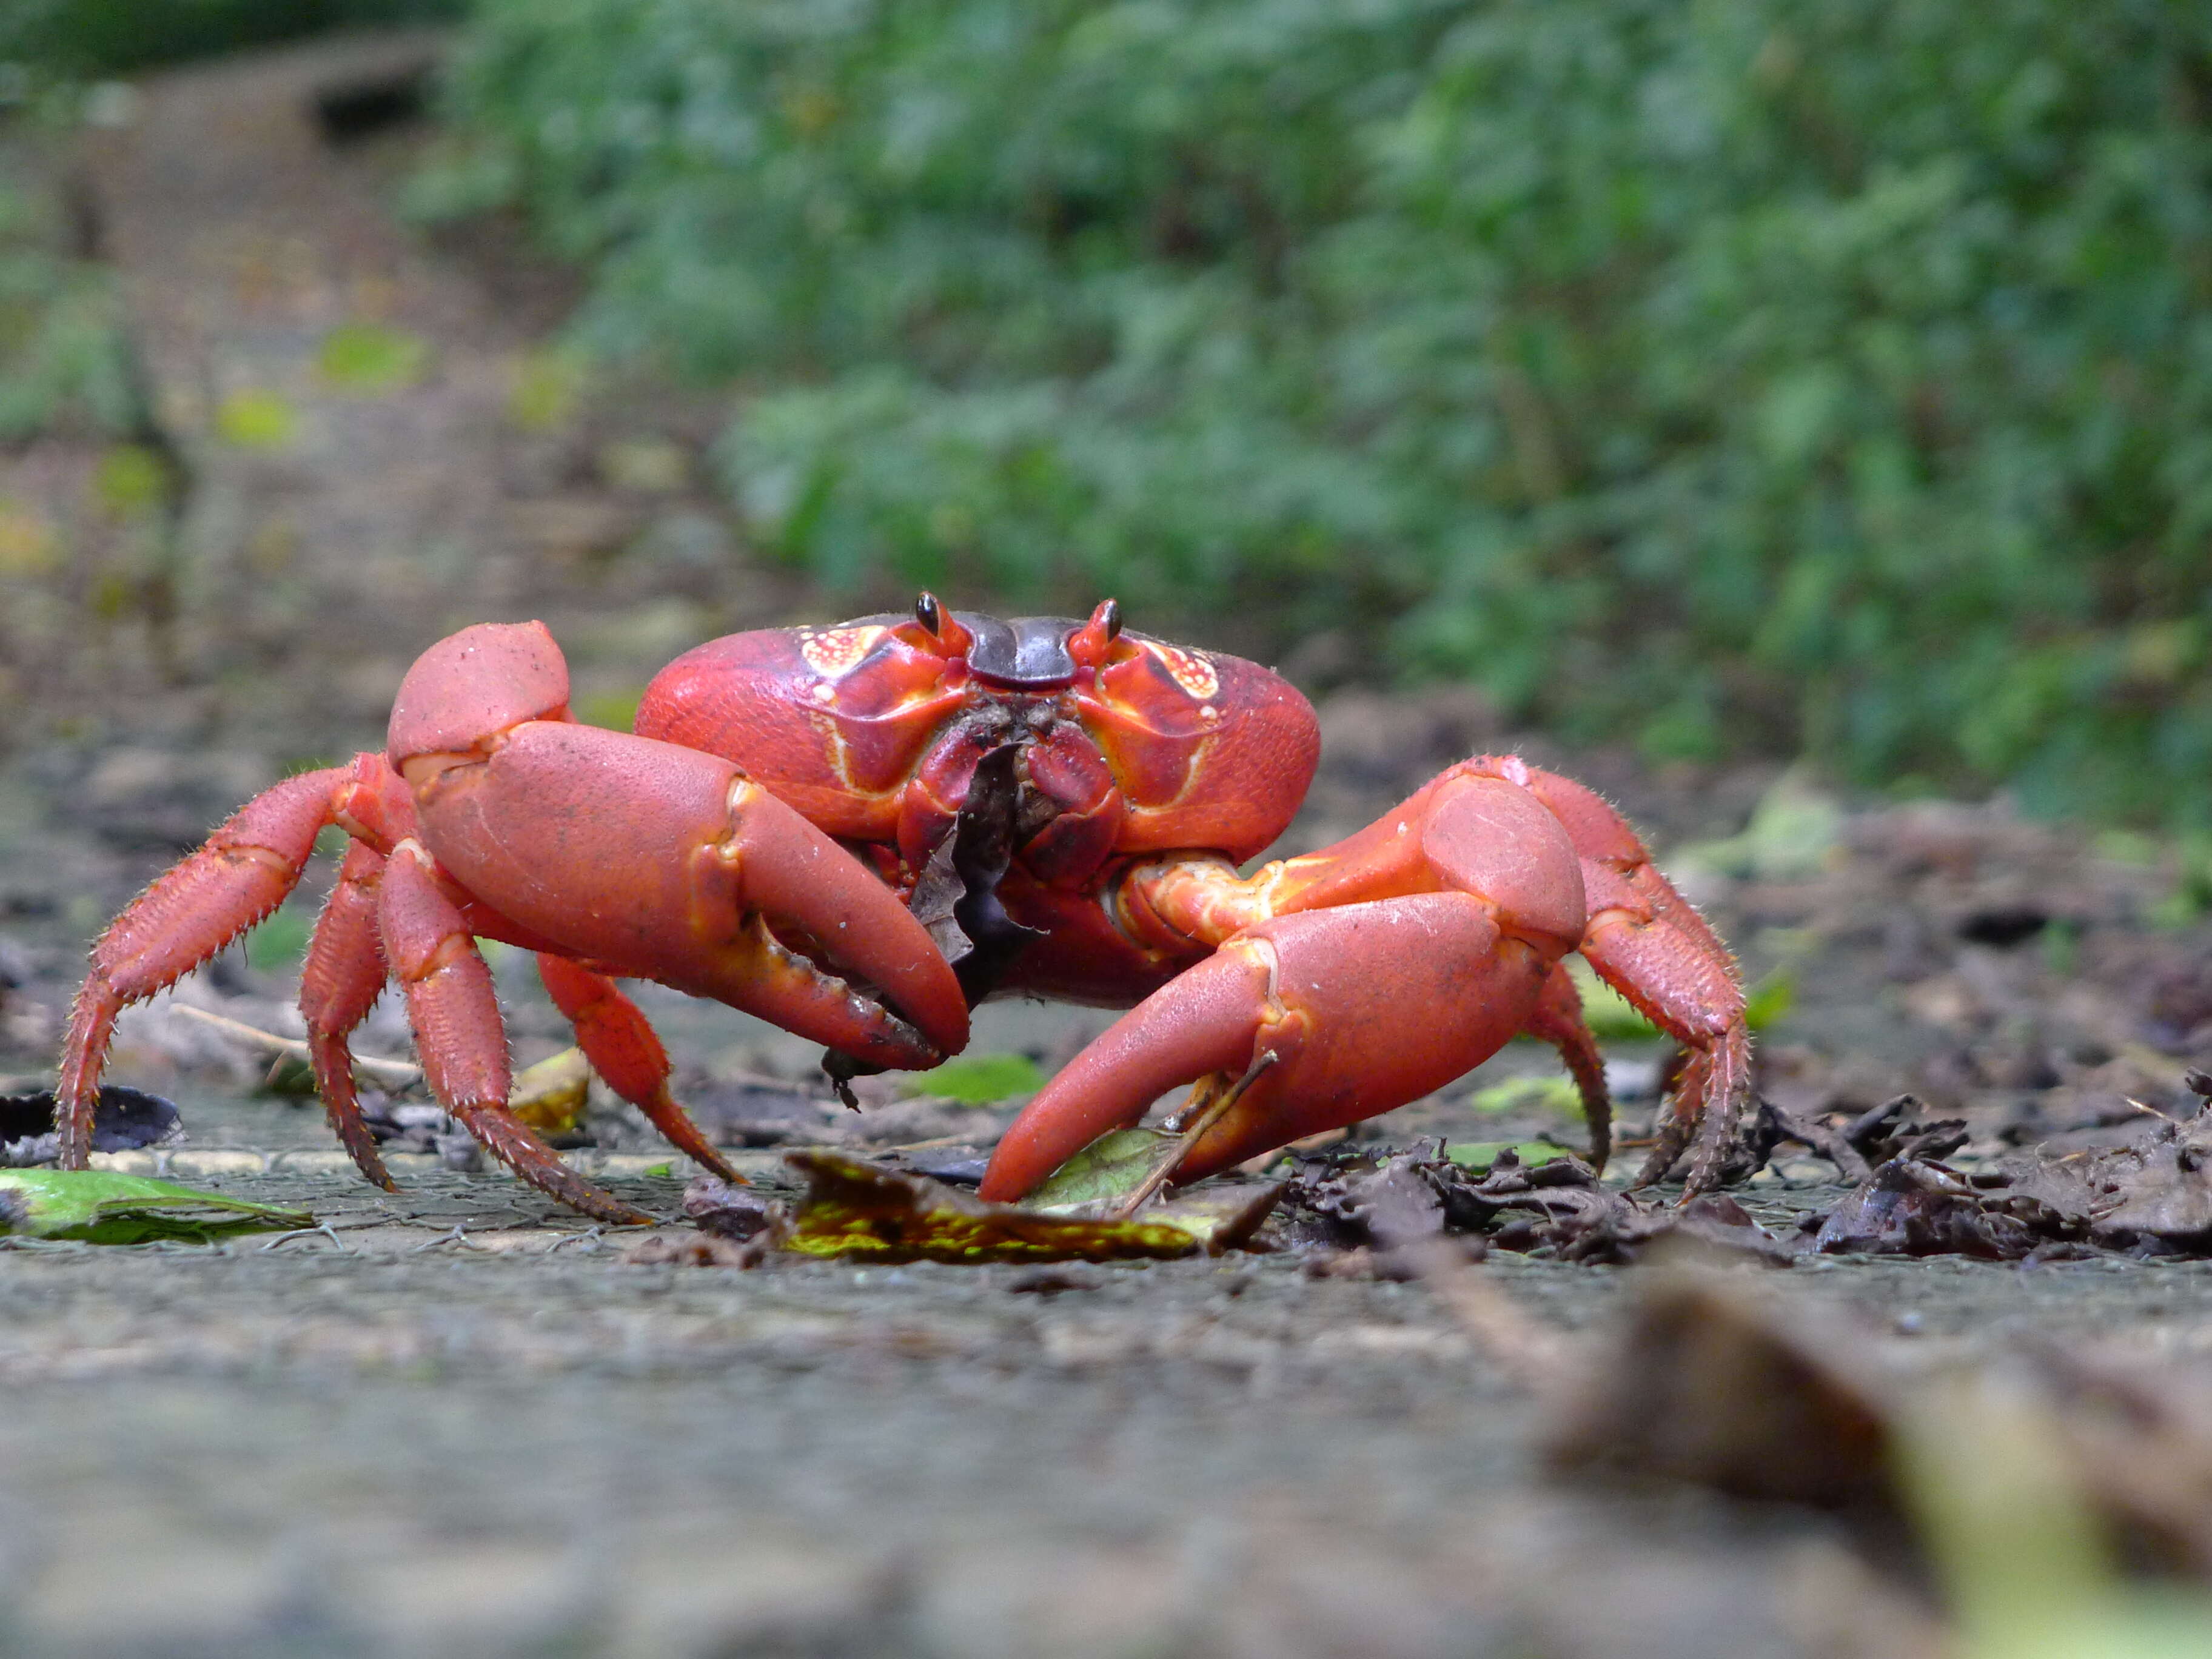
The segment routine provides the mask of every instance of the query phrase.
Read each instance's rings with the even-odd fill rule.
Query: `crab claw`
[[[881,1066],[927,1067],[966,1044],[968,1007],[951,968],[897,897],[830,837],[726,761],[655,740],[554,719],[522,721],[479,749],[404,757],[399,765],[414,787],[425,845],[471,895],[574,956],[726,1003]]]
[[[1504,933],[1492,903],[1471,894],[1450,892],[1409,896],[1277,917],[1249,927],[1208,958],[1139,1004],[1083,1051],[1030,1103],[1002,1139],[980,1189],[987,1200],[1016,1200],[1102,1133],[1135,1123],[1162,1093],[1209,1076],[1251,1077],[1251,1084],[1189,1149],[1176,1179],[1196,1179],[1291,1140],[1380,1115],[1445,1085],[1490,1055],[1528,1021],[1561,941]]]

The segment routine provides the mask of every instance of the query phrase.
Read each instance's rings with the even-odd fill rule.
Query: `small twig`
[[[304,1041],[283,1037],[210,1011],[179,1002],[171,1006],[177,1011],[214,1026],[235,1037],[301,1059],[310,1059],[310,1048]],[[355,1069],[398,1083],[411,1082],[422,1077],[422,1068],[411,1063],[356,1054],[351,1057]]]
[[[1259,1077],[1280,1057],[1278,1050],[1269,1049],[1255,1055],[1243,1074],[1203,1109],[1182,1132],[1166,1156],[1114,1213],[1114,1219],[1128,1220],[1166,1184],[1201,1136],[1228,1111]]]

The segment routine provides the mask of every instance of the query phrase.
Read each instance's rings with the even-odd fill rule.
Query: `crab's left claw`
[[[550,636],[536,623],[477,626],[439,643],[411,668],[395,706],[386,754],[412,790],[424,844],[471,896],[571,958],[609,964],[746,1011],[878,1066],[927,1067],[966,1043],[968,1006],[951,969],[896,896],[833,840],[727,761],[672,744],[575,723],[567,715],[567,672]]]
[[[517,727],[483,763],[448,769],[419,793],[424,828],[442,865],[499,910],[586,960],[617,963],[682,990],[714,998],[879,1066],[930,1066],[966,1043],[967,1005],[952,970],[897,897],[831,839],[728,763],[666,744],[577,725],[537,721]]]
[[[1529,1021],[1550,967],[1569,942],[1507,932],[1492,902],[1468,893],[1426,893],[1286,915],[1257,923],[1130,1012],[1080,1054],[1026,1108],[1000,1141],[980,1190],[987,1200],[1018,1200],[1100,1133],[1136,1122],[1160,1094],[1212,1074],[1253,1080],[1182,1158],[1176,1179],[1192,1181],[1291,1140],[1374,1116],[1442,1087],[1493,1052]]]

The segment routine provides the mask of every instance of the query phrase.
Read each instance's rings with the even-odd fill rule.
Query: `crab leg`
[[[381,994],[389,975],[379,935],[379,889],[386,860],[364,843],[353,842],[316,926],[302,968],[299,1003],[305,1020],[312,1066],[328,1120],[362,1174],[371,1182],[389,1191],[395,1188],[359,1107],[349,1039]]]
[[[1581,863],[1590,920],[1580,951],[1602,979],[1689,1052],[1672,1101],[1636,1185],[1663,1180],[1687,1148],[1692,1155],[1685,1188],[1692,1194],[1713,1188],[1751,1088],[1750,1042],[1741,982],[1734,957],[1698,911],[1665,879],[1627,823],[1590,789],[1506,756],[1472,763],[1479,769],[1525,787],[1567,829]]]
[[[577,1175],[506,1105],[512,1085],[504,1030],[489,972],[459,908],[441,890],[429,855],[410,839],[400,843],[387,863],[380,884],[379,916],[385,957],[404,989],[426,1079],[435,1097],[480,1145],[532,1186],[605,1223],[648,1225],[654,1218],[623,1203]]]
[[[1593,1169],[1602,1173],[1611,1152],[1612,1104],[1601,1053],[1583,1015],[1580,995],[1563,962],[1553,963],[1544,982],[1536,1009],[1524,1030],[1524,1034],[1554,1045],[1577,1086],[1583,1107]]]
[[[594,1072],[623,1098],[637,1106],[659,1131],[682,1152],[725,1181],[744,1185],[745,1178],[730,1167],[672,1097],[669,1086],[670,1064],[664,1047],[643,1014],[608,977],[562,957],[542,952],[537,957],[540,976],[552,999],[574,1027],[578,1043]]]
[[[116,1019],[125,1006],[158,993],[219,952],[240,934],[274,912],[297,884],[320,830],[333,819],[333,797],[352,774],[339,767],[293,777],[258,796],[218,828],[202,848],[161,876],[111,924],[93,948],[89,973],[73,1005],[57,1091],[58,1163],[64,1169],[85,1168],[99,1081]]]

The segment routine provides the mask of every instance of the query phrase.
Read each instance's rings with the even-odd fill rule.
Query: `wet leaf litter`
[[[1143,1209],[1179,1137],[1146,1128],[1113,1131],[1076,1155],[1024,1205],[989,1205],[931,1175],[821,1150],[787,1155],[808,1188],[790,1207],[714,1182],[694,1184],[685,1210],[701,1229],[810,1256],[969,1261],[1158,1259],[1235,1249],[1299,1251],[1316,1273],[1412,1277],[1395,1255],[1431,1239],[1451,1238],[1471,1260],[1493,1249],[1580,1264],[1626,1266],[1658,1247],[1700,1249],[1721,1258],[1784,1267],[1801,1255],[1956,1255],[1990,1261],[2057,1260],[2107,1252],[2181,1256],[2212,1255],[2212,1099],[2185,1120],[2148,1112],[2135,1141],[2092,1152],[2033,1153],[1963,1170],[1939,1161],[1964,1140],[1955,1123],[1918,1121],[1911,1097],[1900,1097],[1839,1126],[1791,1118],[1765,1103],[1731,1174],[1741,1187],[1786,1142],[1805,1146],[1856,1183],[1839,1202],[1778,1228],[1725,1192],[1680,1203],[1607,1183],[1582,1158],[1551,1149],[1439,1141],[1403,1151],[1356,1144],[1277,1164],[1272,1181],[1205,1182]]]

